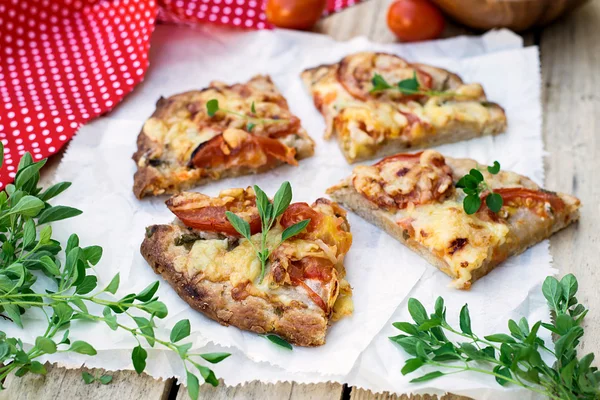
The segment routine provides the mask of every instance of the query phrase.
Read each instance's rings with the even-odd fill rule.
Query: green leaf
[[[41,229],[40,234],[39,242],[42,244],[47,244],[51,242],[52,229],[51,226],[46,226]]]
[[[199,395],[199,381],[197,377],[191,373],[187,371],[187,388],[189,396],[192,400],[197,400]]]
[[[444,300],[440,295],[436,300],[434,308],[436,316],[437,315],[441,320],[445,319],[445,313]]]
[[[254,185],[254,190],[256,197],[256,204],[260,217],[262,221],[269,221],[271,218],[270,211],[272,211],[272,207],[270,207],[271,203],[266,194],[256,185]]]
[[[65,251],[67,254],[71,252],[72,249],[79,246],[79,239],[77,235],[75,234],[71,234],[68,239],[67,244]]]
[[[2,142],[0,140],[0,168],[2,167],[4,158],[4,147]]]
[[[486,196],[485,202],[486,201],[487,206],[491,211],[495,213],[499,212],[503,205],[503,199],[500,194],[496,193],[491,193]]]
[[[139,374],[143,372],[146,366],[147,352],[144,348],[139,345],[133,349],[132,354],[132,360],[135,371]]]
[[[566,314],[560,314],[556,317],[555,324],[556,328],[557,328],[560,335],[564,335],[565,334],[575,325],[573,318]]]
[[[97,352],[92,345],[84,341],[79,340],[73,342],[68,350],[81,354],[89,355],[93,356],[97,354]]]
[[[273,217],[275,218],[281,215],[288,207],[291,202],[292,198],[292,191],[290,183],[288,181],[284,181],[276,193],[274,197],[273,206]]]
[[[215,387],[219,385],[218,379],[216,377],[214,373],[211,369],[204,366],[198,365],[194,365],[197,367],[205,382],[210,384]]]
[[[415,356],[417,355],[416,350],[416,346],[418,342],[422,342],[423,341],[419,338],[412,336],[399,335],[394,337],[390,337],[389,339],[401,346],[409,355]]]
[[[89,384],[95,381],[96,379],[94,376],[86,371],[82,371],[82,377],[85,383],[88,384]]]
[[[257,125],[256,124],[249,122],[246,127],[247,132],[252,132],[253,128]]]
[[[476,179],[478,182],[482,182],[484,181],[484,177],[482,173],[479,170],[475,169],[471,169],[469,173],[469,175]]]
[[[154,329],[152,325],[151,321],[144,317],[133,317],[133,318],[141,332],[144,334],[147,341],[150,346],[154,348],[155,342],[155,336]]]
[[[39,218],[38,223],[41,224],[57,221],[73,217],[82,214],[82,211],[71,207],[58,205],[51,207],[43,211]]]
[[[52,340],[46,337],[40,336],[39,335],[36,339],[35,343],[36,347],[45,353],[50,354],[54,354],[57,350],[57,348],[56,343]]]
[[[402,375],[406,375],[414,371],[424,365],[424,361],[418,358],[411,358],[413,359],[408,359],[405,363],[405,364],[401,370]]]
[[[498,364],[493,370],[493,372],[504,377],[508,379],[512,378],[510,371],[507,367],[499,366]],[[505,386],[508,382],[507,380],[497,376],[495,378],[498,383],[503,386]]]
[[[177,322],[171,331],[170,336],[170,340],[173,344],[189,336],[191,331],[190,323],[188,319],[184,319]]]
[[[501,334],[495,334],[483,337],[487,340],[491,342],[502,343],[516,343],[516,341],[510,336],[505,334],[499,333]]]
[[[414,325],[410,323],[406,322],[396,322],[392,324],[395,328],[396,328],[411,335],[415,335],[415,336],[419,334],[419,332],[418,328]]]
[[[219,363],[231,355],[230,353],[218,352],[216,353],[209,353],[201,354],[200,356],[207,361],[213,364]]]
[[[555,343],[555,352],[558,359],[563,356],[564,353],[573,348],[578,344],[578,339],[583,336],[583,327],[575,326],[566,334],[558,339]]]
[[[273,343],[281,347],[285,348],[289,350],[293,350],[293,349],[292,345],[282,338],[276,335],[272,334],[268,334],[263,336]]]
[[[103,375],[97,380],[99,380],[101,384],[106,385],[113,381],[113,376],[109,375]]]
[[[36,237],[36,230],[34,221],[31,219],[27,219],[23,227],[23,247],[26,248],[34,242]]]
[[[579,370],[582,371],[588,370],[590,366],[594,359],[594,353],[589,353],[580,359],[579,364]]]
[[[29,366],[29,371],[35,374],[42,375],[46,375],[47,371],[43,364],[42,364],[38,361],[32,361],[30,365]]]
[[[565,386],[570,390],[572,390],[572,385],[575,368],[577,364],[577,359],[573,359],[566,365],[562,367],[560,371],[560,375],[563,381]]]
[[[254,101],[251,104],[251,112],[254,114],[256,114],[255,104]]]
[[[17,189],[21,189],[25,187],[25,185],[37,175],[39,180],[39,171],[45,164],[48,159],[44,159],[36,163],[31,164],[26,167],[19,170],[15,178],[15,185]]]
[[[559,305],[562,295],[562,287],[557,279],[549,275],[545,280],[542,286],[542,290],[543,294],[551,308],[552,309],[558,311],[559,309]]]
[[[473,344],[469,343],[459,343],[460,349],[470,358],[474,360],[481,360],[485,359],[485,354],[480,353],[480,352]]]
[[[106,306],[103,310],[103,315],[105,319],[105,323],[109,326],[109,328],[113,330],[117,330],[118,328],[117,321],[116,317],[112,314],[110,307]]]
[[[120,284],[120,273],[117,273],[112,279],[110,283],[108,284],[104,290],[106,292],[113,294],[115,294]]]
[[[465,212],[469,215],[475,214],[480,208],[481,206],[481,200],[479,196],[477,195],[469,195],[465,197],[463,201],[463,205]]]
[[[43,192],[38,196],[41,200],[46,201],[50,200],[51,198],[55,197],[64,191],[71,186],[71,182],[60,182],[50,187]]]
[[[90,246],[83,248],[84,257],[93,265],[97,265],[101,258],[103,253],[103,250],[101,246],[93,245],[94,246]]]
[[[560,284],[562,288],[562,291],[566,299],[570,299],[574,297],[577,292],[578,288],[578,283],[576,277],[572,274],[567,274],[561,279]]]
[[[409,94],[407,95],[418,93],[419,87],[419,83],[417,79],[416,71],[413,71],[413,77],[408,79],[400,80],[402,81],[398,82],[397,86],[400,92],[404,94]]]
[[[18,214],[25,216],[31,217],[35,217],[44,207],[44,202],[34,196],[26,195],[21,198],[16,205],[5,214],[1,217],[3,218],[9,215]]]
[[[228,220],[236,231],[242,235],[246,239],[250,240],[251,234],[250,227],[249,223],[240,217],[230,211],[226,211],[226,216]]]
[[[471,325],[471,321],[467,304],[465,304],[462,308],[460,312],[460,318],[459,320],[460,324],[460,328],[463,333],[470,335],[472,335]]]
[[[488,166],[487,168],[488,172],[489,172],[494,175],[499,173],[501,167],[499,162],[498,161],[494,161],[493,166]]]
[[[375,74],[372,79],[371,82],[373,86],[373,87],[370,92],[372,93],[378,91],[384,90],[392,88],[392,86],[388,84],[386,80],[379,74]]]
[[[408,301],[408,310],[411,316],[415,322],[419,325],[428,320],[428,315],[424,307],[421,302],[414,298],[410,298]]]
[[[168,310],[165,304],[159,301],[154,301],[152,302],[147,304],[142,307],[142,308],[148,312],[153,314],[160,319],[165,318],[168,314]]]
[[[159,281],[155,281],[147,286],[144,290],[135,296],[135,299],[140,300],[138,301],[145,302],[151,300],[157,291],[159,287]]]
[[[32,164],[33,164],[33,159],[30,153],[28,152],[27,152],[23,154],[20,161],[19,162],[18,166],[17,171],[21,171],[22,170],[26,167]]]
[[[84,278],[82,282],[77,286],[76,291],[77,294],[84,295],[89,293],[97,287],[97,276],[93,275],[89,275]]]
[[[74,297],[70,299],[70,302],[76,306],[82,311],[85,313],[88,313],[88,309],[86,305],[82,299],[77,297]]]
[[[21,315],[19,307],[17,305],[10,303],[8,303],[3,305],[4,309],[8,315],[9,318],[18,326],[22,328],[24,328],[23,327],[22,323],[20,314]]]
[[[177,351],[181,358],[185,358],[187,354],[187,353],[192,346],[192,343],[187,343],[177,346]]]
[[[511,320],[508,321],[508,325],[509,331],[510,331],[512,336],[516,338],[521,339],[526,335],[523,335],[523,334],[515,321],[511,319]]]
[[[446,375],[443,372],[439,371],[433,371],[422,376],[411,380],[410,383],[415,383],[427,381]]]
[[[219,104],[217,99],[210,99],[206,104],[208,116],[213,117],[219,109]]]
[[[304,230],[307,227],[311,220],[310,219],[306,219],[296,223],[290,226],[283,231],[281,240],[284,241],[298,234]]]

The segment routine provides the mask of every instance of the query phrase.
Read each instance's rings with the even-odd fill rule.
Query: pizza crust
[[[185,232],[185,228],[175,225],[154,225],[148,228],[146,237],[141,246],[141,253],[157,274],[161,275],[192,308],[225,326],[230,325],[260,334],[272,333],[278,335],[292,344],[300,346],[318,346],[324,344],[329,319],[319,308],[310,308],[298,302],[288,305],[274,304],[260,297],[250,295],[242,301],[235,300],[232,295],[233,286],[229,281],[221,282],[212,282],[201,277],[192,280],[176,268],[177,258],[186,256],[185,248],[174,244],[175,239]]]

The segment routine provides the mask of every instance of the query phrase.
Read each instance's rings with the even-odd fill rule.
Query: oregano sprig
[[[370,91],[371,94],[390,89],[394,89],[405,95],[441,96],[452,97],[458,96],[458,94],[450,91],[441,91],[427,90],[421,86],[417,78],[416,71],[413,71],[413,76],[409,78],[400,81],[393,85],[389,84],[381,74],[375,74],[371,80],[373,87]]]
[[[470,215],[476,213],[482,205],[481,194],[487,192],[485,196],[485,203],[488,208],[495,213],[499,212],[503,205],[503,199],[501,195],[494,192],[486,182],[483,175],[479,169],[472,168],[469,173],[464,176],[456,183],[456,187],[462,189],[466,195],[463,201],[463,207],[466,213]],[[498,161],[494,161],[493,166],[487,166],[488,172],[494,175],[498,174],[500,170],[500,165]]]
[[[271,124],[284,123],[288,123],[288,120],[284,119],[280,119],[260,118],[253,117],[234,111],[226,109],[220,108],[219,103],[217,99],[210,99],[206,104],[207,109],[207,113],[211,118],[218,112],[228,113],[239,117],[243,119],[247,122],[246,129],[248,132],[252,132],[253,128],[258,124],[262,125]],[[256,115],[255,103],[253,101],[251,104],[251,113]]]
[[[266,194],[258,186],[254,185],[254,190],[256,197],[256,204],[261,222],[261,230],[259,247],[257,247],[251,237],[251,231],[249,223],[245,220],[237,215],[229,211],[226,212],[226,217],[237,232],[250,242],[261,264],[261,272],[259,278],[259,283],[262,283],[266,270],[267,263],[272,250],[278,247],[283,242],[303,231],[310,222],[310,219],[300,221],[290,226],[283,231],[280,242],[272,249],[269,249],[267,242],[268,233],[276,222],[278,217],[282,215],[289,206],[292,198],[292,191],[290,183],[286,181],[280,187],[276,193],[272,203]]]
[[[551,322],[538,321],[532,324],[524,317],[519,321],[509,320],[507,326],[509,333],[497,333],[481,337],[472,331],[471,321],[467,304],[462,308],[459,317],[459,330],[447,323],[445,303],[441,297],[436,300],[433,313],[428,314],[424,306],[414,298],[409,299],[407,307],[414,322],[397,322],[392,325],[403,333],[389,338],[414,358],[407,359],[401,373],[405,375],[413,372],[426,365],[437,369],[411,380],[411,382],[423,382],[446,375],[468,371],[493,376],[500,385],[516,385],[555,400],[597,400],[600,396],[600,371],[591,365],[595,355],[591,353],[579,358],[576,349],[585,331],[581,325],[587,309],[576,300],[578,285],[576,277],[569,273],[560,280],[548,276],[541,287],[550,308]],[[552,332],[556,340],[554,349],[550,348],[538,334],[541,328]],[[547,363],[541,353],[545,353],[554,360]],[[447,332],[460,339],[456,341],[445,336]]]
[[[2,317],[27,330],[27,323],[21,316],[33,309],[41,310],[46,319],[46,330],[37,337],[33,346],[27,347],[19,337],[9,337],[0,330],[0,383],[11,373],[21,377],[27,373],[45,374],[46,370],[39,357],[60,352],[70,352],[93,356],[98,353],[93,345],[83,340],[71,341],[69,327],[79,320],[106,323],[111,329],[129,332],[139,344],[132,350],[132,363],[138,374],[144,371],[148,354],[143,344],[153,347],[158,344],[178,353],[188,372],[188,388],[193,399],[194,382],[200,382],[190,370],[193,366],[207,383],[217,385],[218,381],[211,369],[199,362],[217,363],[226,358],[229,353],[194,354],[189,352],[192,343],[181,343],[190,333],[189,320],[179,321],[174,327],[169,340],[155,336],[155,321],[167,317],[167,306],[156,297],[159,281],[150,284],[141,292],[128,294],[120,298],[116,297],[121,278],[117,273],[103,289],[98,288],[98,278],[92,268],[100,262],[103,251],[100,246],[80,246],[79,236],[71,234],[64,248],[60,242],[52,238],[52,229],[49,223],[79,215],[81,211],[71,207],[52,205],[48,202],[71,186],[68,182],[58,183],[45,190],[38,186],[40,169],[45,165],[46,160],[35,162],[29,153],[25,153],[19,163],[14,183],[7,185],[5,191],[0,192],[0,310]],[[110,383],[110,375],[95,377],[88,373],[81,375],[85,382]],[[33,290],[36,282],[43,282],[42,291]],[[0,142],[0,156],[4,148]],[[94,312],[100,306],[102,313]]]

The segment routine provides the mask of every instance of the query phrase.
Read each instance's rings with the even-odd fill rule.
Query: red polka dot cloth
[[[59,151],[83,123],[109,111],[142,80],[148,66],[148,54],[150,39],[157,17],[164,22],[195,23],[205,22],[254,29],[271,29],[264,12],[265,0],[0,0],[0,139],[4,146],[4,164],[0,171],[0,190],[14,180],[19,159],[28,150],[37,161]],[[354,4],[357,0],[328,0],[326,14],[337,11]]]

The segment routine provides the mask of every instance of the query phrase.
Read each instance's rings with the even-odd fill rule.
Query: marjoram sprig
[[[253,128],[258,124],[262,125],[282,123],[286,123],[289,121],[285,119],[281,119],[259,118],[253,117],[234,111],[226,109],[220,108],[219,103],[217,99],[211,99],[206,103],[207,113],[209,117],[213,117],[216,113],[220,111],[224,113],[235,115],[243,119],[247,122],[246,127],[247,132],[252,132]],[[256,110],[254,101],[251,104],[251,113],[256,115]]]
[[[413,71],[413,76],[410,78],[404,79],[393,85],[387,82],[383,76],[379,74],[374,75],[371,81],[373,87],[370,91],[370,93],[375,93],[391,89],[397,90],[404,95],[418,95],[429,96],[454,97],[459,95],[457,93],[449,91],[440,91],[428,90],[420,85],[417,76],[416,71]]]
[[[466,213],[470,215],[476,213],[482,206],[481,194],[487,192],[485,196],[485,202],[488,209],[495,213],[499,212],[503,205],[503,199],[501,195],[493,192],[489,185],[485,181],[484,177],[480,170],[473,168],[456,183],[456,187],[462,189],[466,195],[463,201],[463,207]],[[493,166],[487,166],[488,172],[496,176],[500,171],[500,165],[498,161],[494,161]]]
[[[139,343],[132,349],[132,364],[139,374],[146,368],[147,351],[142,342],[153,348],[158,344],[176,352],[180,357],[186,369],[188,391],[193,399],[198,398],[199,380],[190,367],[195,368],[206,382],[217,386],[218,381],[211,369],[198,361],[217,363],[228,357],[228,353],[195,354],[190,352],[191,343],[181,343],[191,332],[189,320],[181,320],[174,325],[168,340],[154,336],[155,320],[167,317],[167,306],[155,295],[160,284],[157,280],[138,293],[132,293],[120,298],[115,297],[120,281],[119,274],[115,275],[106,287],[99,289],[94,267],[99,263],[103,252],[100,246],[81,247],[77,234],[70,235],[64,249],[59,241],[52,239],[52,229],[49,223],[80,215],[81,211],[71,207],[50,204],[49,201],[72,185],[67,182],[58,183],[44,190],[38,186],[39,172],[47,160],[34,162],[30,154],[25,152],[19,163],[14,183],[7,185],[5,191],[0,192],[0,311],[5,320],[27,330],[27,320],[21,317],[34,309],[40,310],[46,319],[47,327],[36,339],[33,346],[27,347],[19,337],[9,337],[0,330],[0,382],[13,371],[17,377],[28,373],[45,374],[46,370],[39,357],[59,352],[70,352],[93,356],[98,353],[91,343],[81,340],[71,340],[69,328],[80,320],[105,323],[110,329],[128,331]],[[105,385],[111,381],[110,375],[96,376],[81,374],[85,382],[99,381]],[[32,287],[38,281],[43,282],[44,290],[37,292]],[[102,307],[102,314],[91,311],[93,305]],[[2,166],[3,148],[0,142],[0,167]]]
[[[436,369],[410,381],[421,382],[452,374],[468,371],[493,376],[500,385],[515,385],[543,395],[554,400],[597,400],[600,396],[600,371],[590,365],[595,358],[592,352],[578,359],[577,346],[584,333],[581,323],[588,310],[576,300],[578,284],[574,275],[570,274],[563,277],[560,281],[553,277],[547,277],[541,288],[550,308],[551,323],[537,321],[532,325],[523,317],[519,322],[508,320],[508,333],[498,333],[480,337],[473,332],[467,304],[460,310],[459,329],[454,328],[447,322],[444,301],[440,296],[435,302],[434,313],[428,314],[424,306],[414,298],[409,299],[408,306],[413,322],[397,322],[392,325],[404,333],[389,338],[414,358],[407,359],[401,372],[405,375],[426,366]],[[556,338],[553,351],[538,334],[541,328],[549,330]],[[554,362],[547,363],[541,353],[549,354]],[[458,338],[460,342],[449,339],[446,333]]]

